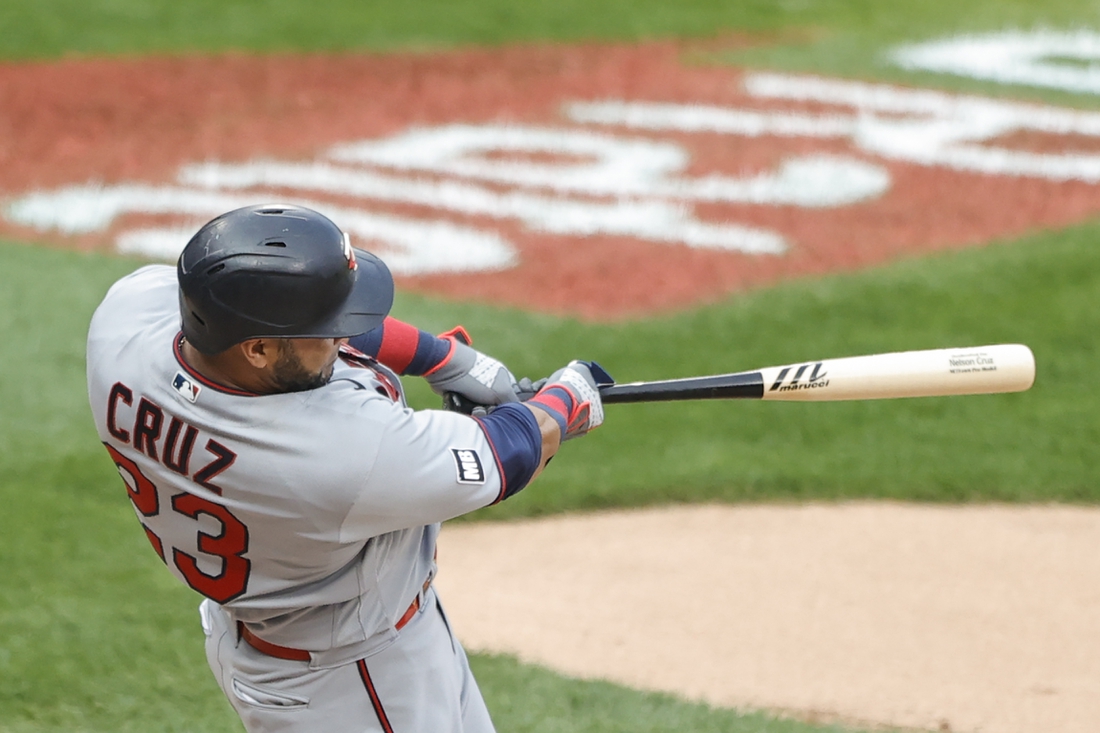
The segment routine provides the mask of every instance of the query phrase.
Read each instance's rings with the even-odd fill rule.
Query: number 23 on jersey
[[[248,549],[249,535],[247,527],[225,506],[184,491],[171,497],[169,510],[182,518],[190,518],[196,525],[198,551],[221,561],[221,572],[209,573],[203,571],[197,558],[177,548],[172,548],[171,561],[184,579],[194,590],[219,603],[225,603],[243,594],[247,589],[251,563],[245,556]],[[231,466],[238,456],[232,450],[210,438],[204,447],[211,460],[192,473],[190,469],[198,430],[173,415],[165,428],[165,411],[144,396],[139,400],[131,431],[118,425],[120,407],[133,408],[134,393],[122,383],[115,383],[108,398],[107,427],[112,436],[174,472],[220,496],[223,491],[212,480]],[[130,498],[139,514],[146,519],[160,515],[162,509],[157,486],[141,469],[136,462],[111,445],[103,443],[123,478]],[[142,525],[151,544],[162,560],[168,563],[163,541],[143,520]],[[201,514],[213,518],[220,526],[219,534],[210,534],[197,528]]]

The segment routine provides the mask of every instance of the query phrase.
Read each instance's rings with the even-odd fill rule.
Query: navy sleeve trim
[[[449,355],[451,348],[450,342],[421,330],[415,354],[404,373],[415,376],[422,376],[432,370]]]
[[[542,434],[536,419],[529,409],[519,403],[509,403],[496,408],[483,417],[476,418],[487,438],[494,453],[501,476],[501,491],[494,503],[498,503],[516,494],[530,482],[541,462],[542,446]]]
[[[376,358],[381,347],[384,329],[383,325],[376,328],[364,334],[352,337],[348,341],[349,345],[366,355]]]

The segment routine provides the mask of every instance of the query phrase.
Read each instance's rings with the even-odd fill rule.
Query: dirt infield
[[[1100,619],[1095,612],[1100,578],[1100,510],[1059,507],[942,507],[856,502],[848,505],[684,507],[485,525],[448,525],[441,540],[439,588],[461,639],[473,649],[510,653],[574,676],[606,679],[636,688],[670,691],[721,706],[769,710],[807,720],[987,733],[1092,733],[1100,728]]]

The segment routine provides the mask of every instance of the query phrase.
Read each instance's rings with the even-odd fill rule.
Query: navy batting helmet
[[[332,338],[359,335],[380,326],[392,306],[394,291],[392,276],[383,262],[370,253],[352,248],[346,235],[328,218],[311,209],[290,205],[259,205],[238,209],[217,217],[199,229],[182,251],[177,267],[183,335],[200,352],[214,355],[245,339],[261,337],[306,338]]]

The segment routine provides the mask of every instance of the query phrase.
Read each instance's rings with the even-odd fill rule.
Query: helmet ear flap
[[[393,280],[383,262],[366,251],[353,251],[348,235],[320,213],[303,207],[284,205],[265,205],[242,208],[223,214],[200,228],[184,249],[177,264],[182,330],[189,342],[202,353],[215,354],[245,339],[259,337],[304,338],[341,337],[358,335],[379,326],[393,304]]]

